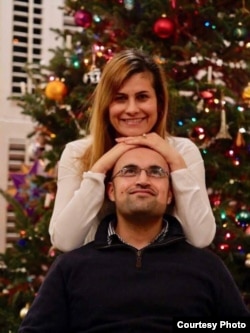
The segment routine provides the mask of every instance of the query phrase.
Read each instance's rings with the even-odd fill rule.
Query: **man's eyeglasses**
[[[148,177],[155,178],[164,178],[169,176],[169,172],[165,170],[161,167],[157,166],[151,166],[147,168],[141,168],[135,165],[129,165],[124,167],[115,174],[111,179],[112,180],[116,177],[120,176],[121,177],[134,177],[140,175],[142,170],[144,170],[146,173]]]

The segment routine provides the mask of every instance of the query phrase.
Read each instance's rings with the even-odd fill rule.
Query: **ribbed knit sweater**
[[[173,318],[195,317],[200,318],[229,318],[250,315],[231,276],[221,259],[207,249],[197,249],[186,242],[179,224],[175,218],[168,216],[169,229],[164,240],[160,243],[153,243],[140,251],[117,240],[109,246],[107,242],[107,233],[109,218],[105,220],[100,224],[94,241],[78,249],[61,255],[57,257],[20,328],[18,333],[108,333],[137,332],[146,333],[171,332]]]

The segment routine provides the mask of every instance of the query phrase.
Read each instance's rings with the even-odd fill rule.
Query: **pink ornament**
[[[245,234],[246,236],[250,236],[250,226],[248,226],[245,230]],[[250,257],[249,258],[250,260]]]
[[[91,25],[92,21],[92,14],[86,10],[79,10],[75,12],[74,18],[75,24],[84,28],[88,28]]]
[[[164,38],[168,38],[174,33],[175,29],[175,25],[174,22],[170,19],[166,17],[161,17],[154,23],[153,30],[156,35],[161,38],[166,39]]]

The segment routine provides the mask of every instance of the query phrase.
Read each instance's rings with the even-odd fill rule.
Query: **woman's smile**
[[[121,119],[121,121],[123,121],[128,125],[137,125],[144,121],[147,117],[143,117],[141,118],[135,118]]]

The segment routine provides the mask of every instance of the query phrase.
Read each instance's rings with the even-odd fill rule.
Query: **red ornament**
[[[79,10],[75,12],[74,18],[75,24],[84,28],[88,28],[91,25],[92,21],[92,15],[89,11],[85,10]]]
[[[173,34],[175,30],[175,26],[174,22],[170,19],[166,17],[161,17],[155,22],[153,27],[154,33],[160,38],[164,38],[162,39],[168,38]]]
[[[218,249],[222,252],[226,252],[230,250],[230,248],[228,244],[224,243],[220,244],[219,243]]]
[[[190,138],[191,139],[198,142],[198,141],[202,141],[206,136],[205,131],[202,127],[197,126],[195,127],[191,130],[189,134]]]
[[[205,99],[207,99],[205,100],[210,99],[214,97],[214,93],[210,90],[203,90],[205,91],[201,91],[200,94],[201,98]]]

